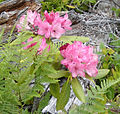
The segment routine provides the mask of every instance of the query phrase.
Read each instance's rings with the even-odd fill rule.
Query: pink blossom
[[[25,50],[30,48],[36,45],[37,43],[38,42],[33,42],[35,43],[32,43],[22,48]],[[27,40],[27,44],[28,43],[33,41],[33,38],[30,38]],[[26,43],[26,42],[23,42],[21,43],[25,45]]]
[[[31,29],[30,28],[28,25],[28,23],[25,15],[23,15],[22,17],[21,15],[19,22],[16,26],[16,27],[18,30],[19,33],[23,28],[27,29]]]
[[[52,24],[51,36],[53,37],[60,38],[60,37],[65,31],[58,22],[57,24],[53,25]]]
[[[33,11],[29,10],[27,12],[27,21],[33,25],[34,24],[34,20],[35,20],[37,16],[37,12],[36,11],[32,12]]]
[[[96,54],[92,54],[92,56],[89,62],[87,63],[86,67],[86,71],[89,76],[96,76],[98,72],[97,67],[96,69],[98,62],[98,56]]]
[[[46,21],[51,24],[54,20],[55,14],[53,11],[50,13],[50,16],[46,10],[44,13],[44,14]]]
[[[44,21],[46,21],[50,24],[52,24],[55,20],[59,18],[59,13],[58,12],[54,13],[53,10],[49,15],[47,11],[45,11],[44,14],[46,20]]]
[[[28,10],[27,13],[27,15],[23,15],[20,19],[18,25],[17,23],[16,28],[18,29],[19,33],[22,29],[23,28],[30,30],[31,29],[29,25],[28,27],[29,22],[33,27],[40,25],[42,20],[41,20],[40,16],[41,15],[36,12],[37,11],[32,12],[31,10]]]
[[[43,51],[48,45],[46,42],[46,40],[47,39],[43,38],[40,46],[38,50],[38,54],[42,54]],[[50,46],[49,45],[48,51],[50,50]]]
[[[61,61],[61,64],[65,65],[72,74],[73,77],[77,77],[78,75],[84,77],[85,77],[85,73],[86,73],[91,76],[96,76],[98,72],[97,67],[96,69],[98,62],[98,56],[95,54],[93,54],[93,49],[92,47],[83,45],[82,42],[76,41],[74,43],[70,45],[70,44],[66,46],[66,47],[62,49],[60,47],[60,51],[61,55],[65,58]]]
[[[42,21],[40,17],[40,14],[37,14],[37,15],[34,21],[34,26],[39,26],[40,28]]]
[[[40,14],[35,11],[34,12],[30,10],[28,10],[27,13],[27,15],[23,15],[20,19],[19,22],[16,27],[17,27],[18,31],[20,31],[25,28],[26,29],[33,31],[34,33],[38,32],[36,33],[43,36],[46,38],[54,37],[56,38],[60,38],[60,36],[64,33],[65,33],[66,30],[71,30],[72,28],[70,27],[71,23],[71,22],[68,18],[68,17],[67,13],[64,17],[60,17],[58,12],[54,13],[53,10],[49,15],[47,11],[44,12],[44,14],[43,21],[40,17]],[[32,26],[32,27],[30,26],[31,24]]]
[[[68,17],[67,13],[64,17],[64,18],[61,19],[61,26],[66,30],[72,30],[72,28],[70,27],[72,23],[68,18]]]
[[[69,45],[71,44],[67,43],[66,44],[60,47],[60,51],[62,51],[66,49],[68,45]]]
[[[38,34],[43,35],[45,35],[46,38],[49,38],[50,37],[51,27],[51,25],[47,22],[45,21],[41,23],[42,24],[37,27],[39,27]]]
[[[72,76],[75,77],[77,77],[79,75],[83,77],[85,77],[85,71],[84,73],[85,65],[78,62],[73,62],[69,64],[68,67],[69,71],[72,72]]]

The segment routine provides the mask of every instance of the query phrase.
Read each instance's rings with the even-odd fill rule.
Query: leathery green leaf
[[[85,103],[85,97],[83,89],[80,83],[77,78],[73,78],[71,82],[73,91],[78,99],[84,103]]]
[[[108,69],[100,69],[99,68],[98,73],[96,77],[93,77],[93,79],[99,79],[104,77],[108,74],[110,70]]]
[[[72,43],[72,41],[80,41],[84,43],[89,41],[89,38],[88,37],[80,36],[62,36],[61,35],[60,40],[66,43]]]
[[[58,73],[52,73],[48,75],[48,77],[53,78],[59,78],[64,77],[69,75],[69,72],[68,71],[60,70],[58,71],[56,72]]]
[[[60,93],[60,87],[59,83],[52,83],[54,84],[50,84],[50,93],[56,98],[58,98]]]
[[[65,82],[62,88],[61,93],[60,93],[58,98],[57,99],[56,110],[64,110],[64,108],[68,101],[70,96],[70,83],[69,82]]]

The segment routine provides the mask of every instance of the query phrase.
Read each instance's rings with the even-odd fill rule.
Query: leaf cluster
[[[14,30],[12,30],[9,39],[8,37],[8,42],[3,44],[3,43],[0,43],[0,107],[1,113],[10,114],[8,113],[16,114],[21,113],[29,114],[31,111],[33,107],[34,103],[34,98],[42,98],[43,95],[45,90],[44,83],[46,83],[50,84],[51,93],[54,95],[56,94],[56,91],[59,91],[58,94],[60,94],[57,104],[57,110],[62,109],[63,109],[66,104],[68,101],[70,93],[70,73],[67,71],[63,69],[61,71],[61,66],[60,61],[63,59],[60,53],[59,48],[66,43],[72,43],[74,41],[80,41],[84,42],[89,41],[89,38],[76,36],[78,37],[72,36],[74,37],[66,36],[62,36],[61,41],[63,43],[59,43],[55,44],[50,41],[46,42],[50,45],[50,49],[48,54],[48,47],[41,53],[43,54],[38,55],[37,52],[38,49],[41,44],[40,39],[42,39],[42,37],[38,35],[33,34],[31,31],[21,31],[17,36],[16,34],[17,39],[15,41],[11,42],[11,36]],[[44,102],[46,106],[51,95],[44,95],[46,99],[40,100],[39,106],[37,109],[36,113],[40,112],[42,110],[43,106],[41,106],[43,102]],[[61,77],[65,77],[69,79],[68,80],[63,86],[61,92],[59,86],[59,81]],[[25,50],[22,48],[34,42],[39,42],[32,48],[28,48],[30,49]],[[26,42],[31,36],[33,39],[33,41],[29,43],[29,42],[25,44],[22,44],[22,42]],[[0,34],[0,38],[2,42],[2,36],[4,32],[4,29]],[[31,108],[26,107],[31,105]],[[73,83],[74,87],[75,89],[75,83]],[[63,104],[61,106],[61,102],[62,100]],[[68,37],[70,37],[69,38],[68,42],[67,41]],[[82,89],[81,85],[80,88]],[[54,88],[57,87],[56,89]]]
[[[111,110],[112,108],[119,109],[119,101],[118,97],[120,96],[116,97],[117,99],[114,100],[113,98],[111,99],[109,98],[113,96],[111,95],[110,92],[111,87],[112,87],[119,83],[120,81],[120,73],[117,72],[117,74],[113,76],[112,75],[112,79],[110,78],[101,80],[100,85],[96,85],[95,87],[90,87],[90,89],[88,91],[88,96],[87,94],[86,99],[87,103],[85,104],[80,105],[82,106],[73,106],[70,111],[70,114],[74,114],[72,113],[77,114],[81,113],[84,114],[93,114],[97,113],[100,114],[109,113],[113,113],[115,112],[111,112]],[[106,107],[106,103],[108,103],[108,102],[112,105],[108,107]],[[99,77],[101,78],[102,77],[103,79],[103,76]]]
[[[31,37],[35,37],[31,32],[27,31],[24,32],[20,33],[19,34],[17,37],[18,39],[11,43],[10,44],[10,39],[7,44],[0,44],[1,48],[0,46],[0,110],[2,114],[12,114],[25,113],[28,111],[24,112],[24,108],[27,105],[32,105],[33,103],[33,98],[36,97],[41,97],[41,96],[44,91],[44,86],[41,84],[48,81],[49,82],[56,82],[56,80],[51,80],[53,79],[46,77],[48,78],[43,77],[41,80],[39,76],[42,74],[37,71],[40,66],[41,66],[43,62],[48,62],[52,61],[46,58],[40,57],[38,59],[42,58],[40,59],[43,61],[39,61],[39,63],[34,62],[35,50],[38,49],[38,45],[32,50],[23,50],[23,46],[21,43],[25,41],[29,38]],[[44,64],[43,67],[46,71],[46,74],[45,72],[41,73],[46,75],[50,72],[44,68],[49,67],[51,67],[47,64]],[[1,37],[3,33],[3,31],[2,30]],[[33,80],[37,79],[36,80],[36,81]]]
[[[85,11],[88,11],[89,7],[88,8],[89,3],[94,4],[96,3],[96,0],[71,0],[73,1],[69,0],[51,0],[53,1],[49,0],[45,0],[47,1],[40,1],[40,2],[42,5],[42,9],[43,13],[45,10],[49,11],[53,11],[51,10],[56,11],[64,11],[72,9],[76,9],[74,10],[79,11],[78,9]]]

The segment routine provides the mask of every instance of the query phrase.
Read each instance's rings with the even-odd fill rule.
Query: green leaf
[[[50,93],[49,91],[41,100],[39,104],[38,111],[34,114],[42,114],[42,109],[46,106],[47,106],[50,99],[51,94]]]
[[[59,98],[57,99],[56,110],[63,110],[69,99],[70,95],[70,83],[69,82],[65,82],[63,86],[60,94],[59,93]]]
[[[96,0],[87,0],[91,3],[96,3]]]
[[[6,29],[3,28],[0,34],[0,42],[1,42],[3,34],[4,34],[4,30]]]
[[[74,106],[73,104],[69,111],[69,114],[79,114],[79,111],[77,110],[78,106],[74,104]]]
[[[108,74],[110,70],[108,69],[100,69],[99,68],[98,73],[96,77],[92,77],[95,79],[99,79],[104,77]]]
[[[22,114],[30,114],[27,109],[23,110],[22,109]]]
[[[53,66],[50,64],[46,63],[42,65],[42,70],[47,72],[50,73],[57,73]]]
[[[106,48],[104,44],[105,43],[100,43],[100,48],[101,50],[105,48]]]
[[[63,3],[67,4],[69,1],[70,0],[62,0]]]
[[[69,76],[69,72],[68,71],[60,70],[58,71],[56,72],[58,73],[52,73],[48,75],[48,77],[53,78],[61,78],[62,77]]]
[[[33,92],[26,94],[26,97],[25,95],[23,100],[25,103],[30,100],[34,98],[35,97],[40,97],[40,94],[36,92],[33,91]]]
[[[52,95],[56,98],[58,98],[60,93],[60,87],[59,83],[53,83],[55,84],[50,84],[50,91]]]
[[[114,99],[115,95],[115,91],[111,86],[107,91],[106,95],[109,100],[110,98],[110,100]]]
[[[47,76],[41,76],[36,79],[39,80],[40,83],[55,83],[59,81],[60,80],[57,80],[50,78]]]
[[[114,7],[112,7],[112,11],[116,11],[116,8]]]
[[[83,89],[80,83],[77,78],[73,78],[71,82],[73,91],[78,99],[84,103],[85,103],[85,97]]]
[[[72,43],[72,41],[80,41],[84,43],[89,41],[89,38],[88,37],[80,36],[62,36],[61,35],[60,40],[66,43]]]
[[[74,9],[75,7],[76,6],[66,5],[67,7],[72,8]]]
[[[111,48],[108,50],[109,54],[114,54],[116,52]]]

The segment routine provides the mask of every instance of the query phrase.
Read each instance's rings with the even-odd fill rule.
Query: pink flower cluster
[[[69,21],[67,13],[64,17],[60,17],[58,12],[56,13],[55,13],[52,11],[49,15],[47,11],[44,12],[44,19],[42,20],[40,16],[40,14],[35,11],[33,12],[30,10],[27,11],[27,15],[28,16],[24,15],[20,18],[19,22],[16,27],[17,27],[18,31],[20,31],[24,28],[30,30],[34,29],[33,28],[35,29],[37,26],[38,30],[37,28],[37,32],[39,35],[43,35],[46,39],[47,38],[51,37],[60,38],[60,36],[64,33],[65,33],[66,30],[70,30],[73,29],[69,26],[72,24],[70,20]],[[32,29],[31,27],[32,25]]]
[[[60,49],[61,54],[64,58],[61,62],[61,64],[65,65],[72,74],[72,77],[77,77],[78,75],[82,77],[85,77],[85,73],[86,73],[90,76],[94,76],[93,77],[97,75],[98,71],[96,67],[97,67],[98,61],[98,56],[95,54],[93,54],[93,47],[83,45],[82,42],[76,41],[74,43],[70,45],[70,44],[63,45]]]

